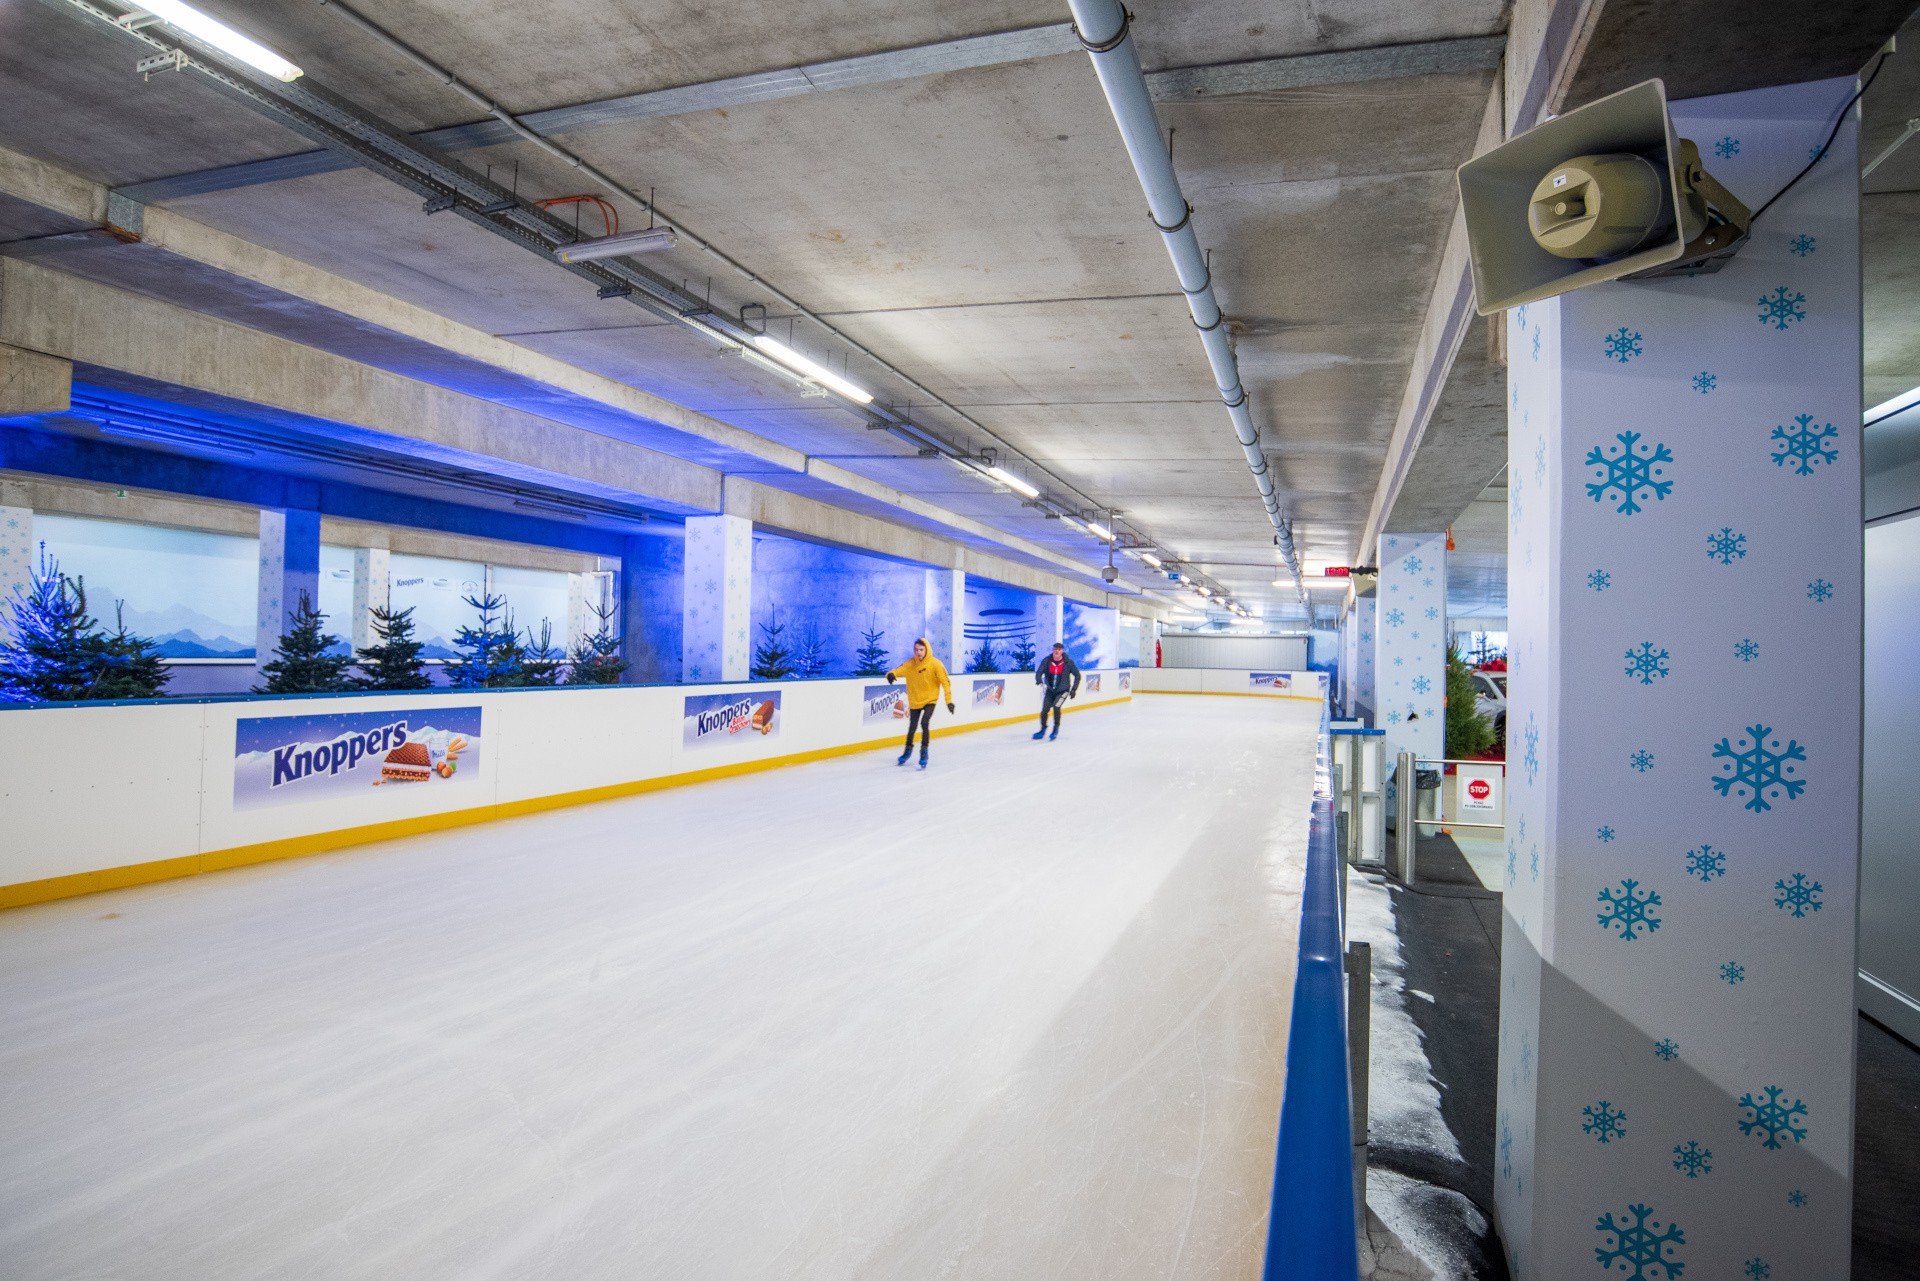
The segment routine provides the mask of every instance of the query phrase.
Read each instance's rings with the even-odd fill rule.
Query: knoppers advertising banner
[[[1118,674],[1118,687],[1120,691],[1125,691],[1130,692],[1132,689],[1132,672],[1124,670]]]
[[[1097,672],[1084,675],[1083,688],[1086,693],[1099,693],[1102,688],[1102,674]]]
[[[1284,691],[1291,689],[1291,677],[1288,673],[1266,672],[1251,672],[1250,677],[1250,686],[1254,688]]]
[[[973,707],[978,708],[1003,706],[1005,701],[1005,679],[992,679],[990,680],[975,680],[973,684]]]
[[[863,687],[863,725],[873,725],[907,718],[907,709],[904,686],[882,684]]]
[[[238,719],[236,723],[233,806],[237,811],[358,794],[371,787],[406,785],[444,786],[476,779],[482,740],[482,709],[477,706],[428,706],[407,709]]]
[[[688,748],[704,748],[726,743],[752,741],[751,736],[778,737],[780,730],[781,692],[774,690],[687,696],[684,701],[683,745]]]

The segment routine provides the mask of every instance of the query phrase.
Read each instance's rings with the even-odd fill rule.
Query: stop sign
[[[1469,797],[1476,801],[1485,801],[1490,797],[1492,789],[1489,781],[1484,778],[1475,778],[1469,781],[1467,790]]]

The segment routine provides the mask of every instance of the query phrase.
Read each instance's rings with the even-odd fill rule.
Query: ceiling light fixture
[[[1151,567],[1157,570],[1162,569],[1164,565],[1163,561],[1152,553],[1143,551],[1139,555],[1141,560]]]
[[[141,10],[258,70],[283,82],[292,82],[303,74],[302,69],[279,54],[222,22],[178,0],[138,0],[136,13]]]
[[[1102,540],[1111,543],[1114,539],[1115,535],[1110,529],[1098,523],[1088,522],[1085,527],[1089,533]]]
[[[874,398],[873,394],[766,334],[760,334],[753,337],[754,346],[761,352],[803,376],[861,405],[870,404]]]
[[[584,240],[556,247],[552,252],[554,257],[564,263],[574,263],[672,249],[677,242],[677,233],[672,227],[661,226]]]
[[[1087,526],[1077,519],[1068,515],[1062,514],[1059,518],[1062,524],[1079,531],[1086,532]]]
[[[1036,487],[996,464],[985,468],[985,474],[1027,499],[1038,498],[1040,491]]]

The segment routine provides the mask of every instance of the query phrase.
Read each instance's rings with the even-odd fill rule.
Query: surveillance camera
[[[1117,581],[1119,577],[1119,571],[1115,566],[1109,565],[1102,568],[1101,573],[1102,579],[1108,583],[1113,583]]]

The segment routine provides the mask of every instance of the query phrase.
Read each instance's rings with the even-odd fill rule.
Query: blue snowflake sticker
[[[1742,1135],[1759,1135],[1765,1149],[1774,1150],[1784,1148],[1787,1138],[1798,1144],[1806,1138],[1807,1131],[1801,1123],[1807,1119],[1807,1108],[1798,1097],[1790,1104],[1784,1103],[1784,1090],[1777,1086],[1763,1087],[1762,1098],[1756,1099],[1752,1093],[1743,1093],[1738,1105],[1747,1115],[1738,1122]]]
[[[1716,375],[1708,371],[1702,371],[1693,376],[1691,383],[1700,394],[1708,394],[1715,390],[1718,380]]]
[[[1396,608],[1388,611],[1385,617],[1385,620],[1389,626],[1399,626],[1405,622],[1405,614],[1400,610]]]
[[[1687,1178],[1694,1179],[1711,1172],[1712,1149],[1702,1148],[1697,1141],[1689,1140],[1684,1146],[1676,1145],[1673,1150],[1674,1154],[1673,1168],[1684,1173]]]
[[[1792,238],[1789,245],[1791,251],[1795,256],[1804,257],[1811,255],[1816,252],[1817,242],[1815,237],[1801,232]]]
[[[1794,918],[1802,918],[1823,908],[1821,897],[1824,888],[1819,881],[1809,882],[1805,874],[1797,872],[1789,879],[1776,880],[1776,907],[1791,914]]]
[[[1838,431],[1830,422],[1817,429],[1813,428],[1811,414],[1795,415],[1793,428],[1778,426],[1772,431],[1770,439],[1779,442],[1772,457],[1776,465],[1788,468],[1798,475],[1812,475],[1816,465],[1822,463],[1832,464],[1839,458],[1838,450],[1827,447],[1826,441],[1838,437]]]
[[[1797,1188],[1788,1193],[1787,1202],[1794,1208],[1805,1208],[1810,1199],[1805,1192]]]
[[[1593,446],[1585,459],[1585,465],[1596,468],[1596,480],[1585,485],[1589,494],[1597,503],[1618,497],[1617,513],[1632,515],[1643,510],[1640,499],[1645,493],[1657,501],[1665,499],[1673,490],[1673,481],[1662,479],[1667,470],[1661,464],[1673,462],[1675,456],[1664,442],[1641,448],[1642,434],[1636,431],[1624,431],[1616,434],[1617,446]]]
[[[1728,961],[1719,967],[1720,978],[1731,986],[1736,985],[1744,981],[1746,977],[1746,971],[1743,964],[1733,961]]]
[[[1762,1257],[1755,1257],[1746,1261],[1743,1267],[1743,1274],[1751,1281],[1767,1281],[1771,1276],[1771,1267]]]
[[[1597,839],[1602,842],[1612,842],[1616,837],[1615,830],[1610,826],[1602,826],[1597,831]]]
[[[1540,739],[1540,732],[1533,713],[1530,712],[1523,734],[1525,746],[1523,762],[1530,784],[1536,781],[1539,768],[1539,757],[1538,750]]]
[[[1613,333],[1604,336],[1605,356],[1624,364],[1643,353],[1642,344],[1642,334],[1622,326]]]
[[[1674,1252],[1687,1240],[1679,1225],[1669,1223],[1663,1228],[1660,1222],[1651,1218],[1653,1208],[1642,1203],[1628,1206],[1627,1218],[1618,1218],[1610,1211],[1597,1218],[1596,1228],[1603,1240],[1595,1251],[1597,1261],[1606,1271],[1622,1273],[1626,1281],[1678,1281],[1686,1265]]]
[[[1655,1055],[1664,1061],[1671,1062],[1679,1058],[1679,1048],[1677,1042],[1670,1039],[1663,1039],[1655,1044],[1654,1049]]]
[[[1649,933],[1660,928],[1661,921],[1651,910],[1663,902],[1657,892],[1642,889],[1639,881],[1625,877],[1617,891],[1611,887],[1601,888],[1596,897],[1604,909],[1595,916],[1603,930],[1618,929],[1620,939],[1630,941],[1639,937],[1640,930]]]
[[[1734,653],[1737,658],[1744,663],[1749,663],[1760,653],[1760,646],[1750,638],[1744,638],[1735,644]]]
[[[1645,773],[1653,768],[1655,763],[1655,755],[1650,751],[1643,748],[1632,753],[1629,758],[1630,766],[1637,772]]]
[[[1588,585],[1596,592],[1604,591],[1610,586],[1612,581],[1610,573],[1601,569],[1596,569],[1587,576]]]
[[[1806,300],[1804,293],[1796,292],[1790,293],[1786,286],[1777,286],[1771,294],[1761,296],[1758,301],[1759,312],[1758,319],[1764,325],[1771,325],[1779,331],[1786,331],[1791,324],[1806,319],[1804,307]]]
[[[1617,1138],[1624,1138],[1627,1132],[1624,1124],[1627,1118],[1623,1111],[1616,1111],[1608,1101],[1602,1100],[1593,1105],[1582,1108],[1586,1119],[1582,1125],[1583,1132],[1592,1135],[1599,1143],[1606,1144]]]
[[[1709,560],[1716,560],[1723,565],[1731,565],[1735,559],[1744,559],[1747,554],[1745,546],[1747,535],[1733,532],[1730,527],[1724,527],[1717,533],[1710,533],[1707,537]]]
[[[1711,758],[1727,762],[1719,768],[1726,772],[1711,780],[1716,791],[1727,797],[1742,792],[1746,797],[1744,808],[1757,813],[1771,811],[1773,800],[1797,798],[1807,785],[1806,780],[1793,778],[1799,763],[1807,761],[1805,749],[1791,738],[1783,745],[1768,726],[1754,723],[1741,738],[1752,746],[1736,748],[1728,737],[1723,737],[1713,750]]]
[[[1428,677],[1423,675],[1415,678],[1411,683],[1412,688],[1414,692],[1424,694],[1431,688],[1431,683]]]
[[[1833,584],[1823,579],[1816,579],[1809,583],[1807,591],[1808,598],[1817,603],[1823,603],[1831,599],[1834,593]]]
[[[1686,855],[1687,862],[1686,871],[1688,875],[1698,877],[1703,883],[1709,883],[1717,876],[1724,876],[1726,855],[1724,851],[1717,850],[1709,844],[1703,844],[1696,849],[1688,851]]]
[[[1656,679],[1671,675],[1668,667],[1669,651],[1663,648],[1656,650],[1651,641],[1645,641],[1636,649],[1630,649],[1625,652],[1625,675],[1630,679],[1637,679],[1644,685],[1652,685]]]
[[[1740,140],[1729,135],[1717,141],[1712,148],[1716,157],[1723,159],[1731,158],[1740,154],[1741,148]]]

